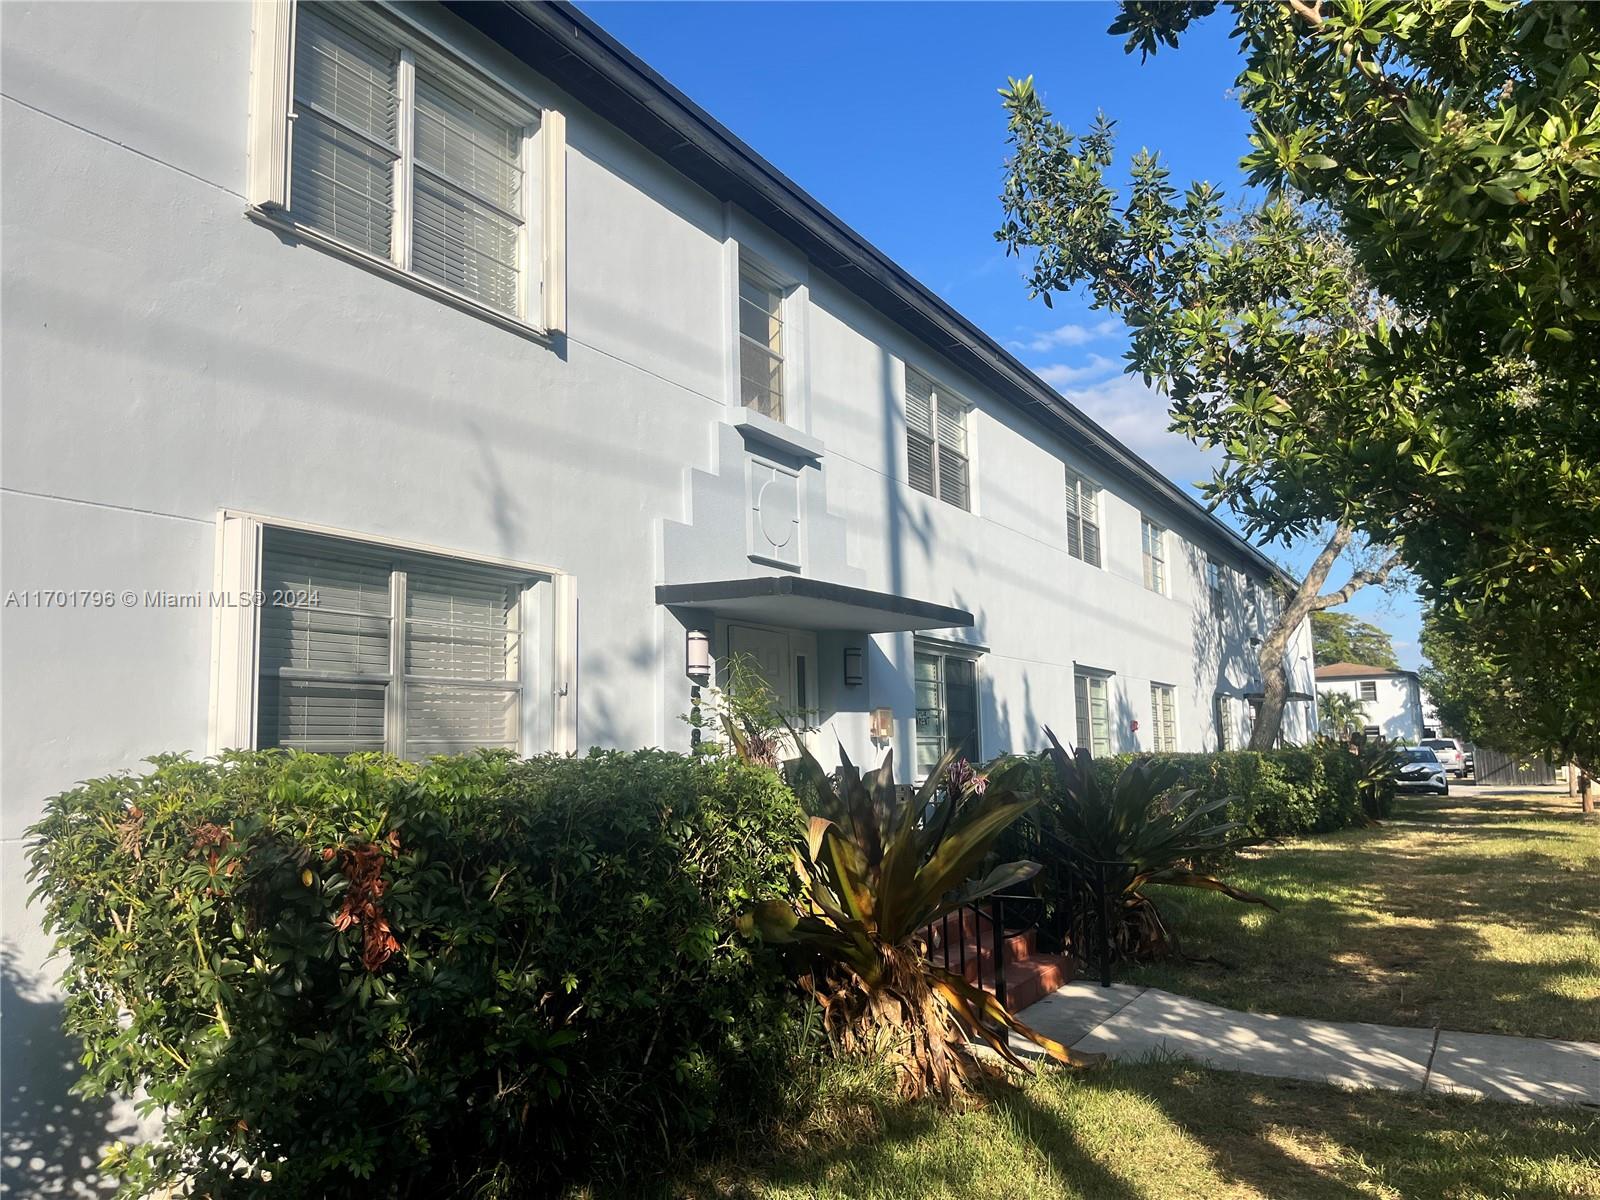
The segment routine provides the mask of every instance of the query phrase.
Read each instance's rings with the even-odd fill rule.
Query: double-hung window
[[[1177,751],[1176,716],[1176,690],[1173,686],[1153,683],[1151,688],[1152,737],[1154,750],[1158,752],[1173,752]]]
[[[739,278],[739,351],[741,404],[779,422],[785,421],[785,364],[784,291],[773,279],[741,255]]]
[[[946,751],[953,749],[968,760],[977,760],[979,753],[976,661],[969,656],[920,649],[915,653],[916,729],[916,769],[919,777],[926,777]]]
[[[968,405],[912,367],[906,366],[905,378],[908,482],[917,490],[966,510],[970,510],[970,469],[967,431]]]
[[[1359,700],[1363,702],[1375,702],[1377,698],[1377,692],[1376,681],[1359,681],[1358,688]]]
[[[1141,518],[1144,585],[1152,591],[1166,594],[1166,576],[1165,529],[1147,518]]]
[[[253,155],[283,160],[282,178],[252,164],[252,196],[264,211],[278,210],[299,229],[396,269],[460,301],[525,324],[558,324],[559,310],[542,289],[540,228],[547,205],[540,184],[541,173],[556,179],[560,166],[539,168],[535,151],[542,118],[532,107],[374,4],[303,1],[293,6],[293,69],[280,91],[258,86],[256,103],[281,103],[276,121],[287,117],[287,135],[274,139],[258,131]],[[548,113],[548,139],[560,140],[560,118]],[[258,58],[258,72],[277,69]]]
[[[1096,567],[1101,565],[1100,533],[1098,503],[1098,489],[1089,481],[1069,468],[1065,470],[1067,546],[1070,555]]]
[[[1106,675],[1080,671],[1074,675],[1077,746],[1088,749],[1093,756],[1102,757],[1112,753],[1109,688],[1110,680]]]
[[[521,748],[524,687],[524,590],[538,580],[508,571],[272,528],[265,533],[262,560],[257,744],[335,753],[380,749],[412,759],[482,747]]]

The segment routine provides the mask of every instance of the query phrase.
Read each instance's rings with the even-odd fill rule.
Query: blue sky
[[[1105,31],[1115,12],[1110,3],[754,3],[591,0],[581,6],[595,20],[830,209],[1011,349],[1067,397],[1173,479],[1186,485],[1208,474],[1207,455],[1167,429],[1164,405],[1138,381],[1121,375],[1122,327],[1072,300],[1059,297],[1053,310],[1027,298],[1021,266],[994,242],[1006,128],[996,92],[1009,76],[1033,75],[1046,103],[1072,130],[1085,129],[1099,109],[1117,120],[1119,157],[1145,146],[1160,151],[1178,186],[1203,177],[1237,193],[1248,122],[1228,93],[1238,68],[1225,17],[1203,22],[1178,52],[1163,52],[1142,65]],[[1346,610],[1391,630],[1403,666],[1417,664],[1417,604],[1408,594],[1389,598],[1368,588]],[[1272,547],[1268,550],[1294,569],[1316,549]]]

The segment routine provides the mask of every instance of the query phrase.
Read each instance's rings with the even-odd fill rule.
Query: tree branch
[[[1368,586],[1382,585],[1391,573],[1402,565],[1401,554],[1395,553],[1376,570],[1359,570],[1354,572],[1343,588],[1316,598],[1312,605],[1312,611],[1322,611],[1345,603],[1358,591]]]

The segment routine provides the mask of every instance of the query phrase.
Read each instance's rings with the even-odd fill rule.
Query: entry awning
[[[792,576],[766,576],[700,583],[659,585],[655,591],[658,605],[702,609],[726,619],[805,630],[881,633],[972,627],[975,617],[968,611],[872,590]]]

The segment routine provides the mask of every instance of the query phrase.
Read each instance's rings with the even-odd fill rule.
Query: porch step
[[[1004,938],[1004,972],[1007,1008],[1015,1012],[1042,999],[1075,977],[1075,968],[1070,959],[1060,955],[1040,951],[1037,946],[1037,930],[1031,927],[1025,930],[1009,933]],[[978,919],[968,910],[964,910],[961,921],[953,919],[947,925],[937,922],[924,931],[930,961],[961,975],[970,983],[979,984],[987,991],[994,993],[993,944],[988,917]]]

